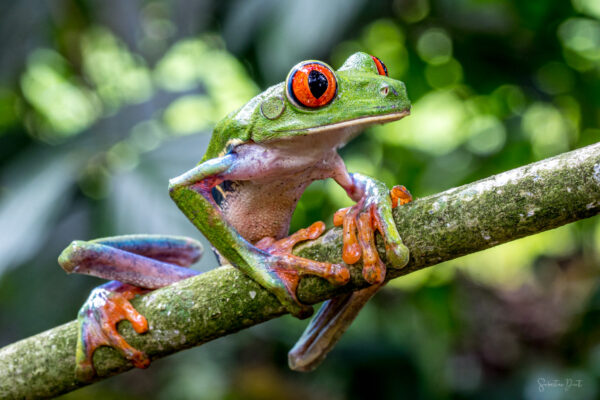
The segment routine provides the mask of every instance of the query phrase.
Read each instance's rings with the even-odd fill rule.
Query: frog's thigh
[[[178,264],[189,264],[199,256],[199,249],[191,240],[185,241],[180,238],[171,241],[168,237],[132,236],[100,239],[93,241],[73,241],[60,255],[58,261],[62,268],[69,273],[81,273],[131,284],[140,287],[151,289],[162,287],[197,274],[197,271],[187,269],[161,260],[176,260]],[[174,254],[179,250],[182,255],[178,257]]]
[[[380,289],[382,285],[373,285],[364,289],[336,297],[325,302],[307,327],[302,336],[288,354],[288,364],[292,370],[301,371],[312,371],[319,365],[349,327],[368,300]]]
[[[196,262],[201,258],[203,250],[201,243],[193,239],[182,236],[139,234],[133,235],[123,235],[96,239],[89,242],[108,246],[164,262],[181,266],[186,267]]]

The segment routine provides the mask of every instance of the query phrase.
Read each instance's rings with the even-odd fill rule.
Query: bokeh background
[[[283,80],[292,64],[305,59],[322,59],[337,68],[353,51],[366,51],[384,60],[392,77],[405,81],[413,104],[413,115],[399,122],[371,129],[341,151],[349,169],[372,175],[390,184],[403,183],[417,198],[598,141],[600,134],[600,3],[596,0],[405,0],[383,1],[349,0],[186,0],[160,1],[80,0],[18,1],[0,3],[0,346],[73,319],[90,289],[101,282],[94,278],[66,275],[55,262],[58,254],[71,240],[130,233],[162,233],[200,236],[169,199],[166,189],[168,179],[194,166],[204,153],[214,123],[268,86]],[[323,365],[313,374],[289,372],[285,355],[307,322],[285,317],[155,362],[149,370],[131,372],[69,394],[64,399],[110,398],[123,399],[349,399],[364,398],[499,399],[592,399],[600,397],[600,220],[594,218],[491,249],[395,280],[369,304]],[[307,190],[294,216],[292,229],[299,229],[320,218],[330,224],[333,210],[351,203],[333,182],[317,182]],[[563,385],[580,380],[579,388],[539,386],[554,379]],[[211,253],[196,267],[205,270],[216,265]]]

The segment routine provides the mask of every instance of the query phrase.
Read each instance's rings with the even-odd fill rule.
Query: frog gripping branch
[[[317,275],[336,285],[344,285],[351,279],[346,265],[363,261],[363,278],[373,286],[327,301],[289,354],[290,368],[303,371],[314,369],[324,358],[364,305],[385,282],[386,269],[376,250],[374,232],[379,232],[384,240],[387,264],[397,268],[403,268],[408,261],[408,250],[403,244],[392,217],[392,208],[412,200],[405,187],[397,186],[390,190],[382,183],[360,174],[349,174],[336,151],[369,125],[394,121],[410,114],[410,105],[404,83],[388,77],[386,66],[377,58],[364,53],[354,53],[337,72],[323,62],[311,60],[302,62],[293,67],[285,81],[266,90],[217,124],[205,155],[199,165],[169,182],[169,192],[178,207],[213,245],[218,254],[275,295],[291,314],[304,319],[312,314],[312,307],[301,303],[296,296],[297,285],[303,275]],[[59,256],[59,263],[68,272],[84,273],[115,280],[95,289],[81,309],[78,316],[77,375],[82,381],[94,378],[93,355],[96,348],[103,345],[115,347],[138,368],[150,365],[148,357],[125,342],[116,329],[119,320],[129,320],[138,334],[148,330],[148,322],[128,303],[136,294],[162,287],[198,273],[186,268],[201,256],[201,246],[195,241],[187,238],[144,235],[132,235],[100,239],[88,242],[75,241]],[[321,236],[326,226],[320,221],[287,237],[291,218],[301,194],[312,181],[333,178],[357,204],[334,214],[334,225],[343,226],[343,263],[333,264],[303,258],[290,254],[296,243]]]

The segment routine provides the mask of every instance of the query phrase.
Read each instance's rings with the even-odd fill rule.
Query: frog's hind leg
[[[174,236],[146,235],[125,235],[98,239],[90,241],[73,241],[61,254],[58,259],[59,264],[68,273],[77,273],[91,275],[110,280],[114,280],[149,289],[154,289],[168,285],[196,274],[194,271],[184,268],[196,262],[202,256],[202,247],[200,243],[190,238]]]
[[[301,337],[288,354],[288,362],[290,369],[305,372],[314,370],[325,358],[351,324],[368,300],[380,289],[381,285],[373,285],[355,292],[344,294],[325,302],[311,321]]]
[[[189,266],[200,258],[202,251],[200,243],[189,238],[148,235],[128,235],[99,239],[91,241],[74,241],[59,255],[59,264],[69,273],[82,273],[120,281],[112,281],[94,289],[78,313],[78,340],[76,354],[76,375],[83,380],[90,380],[95,374],[92,360],[95,349],[101,346],[109,346],[117,348],[135,367],[144,368],[149,365],[149,359],[145,354],[129,345],[118,332],[116,328],[117,323],[122,320],[130,321],[135,331],[142,334],[148,330],[148,324],[146,318],[137,312],[129,302],[136,295],[164,286],[197,274],[199,272],[183,268]]]

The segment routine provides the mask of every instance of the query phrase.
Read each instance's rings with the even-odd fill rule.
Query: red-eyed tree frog
[[[411,200],[410,193],[400,185],[389,191],[383,183],[358,173],[348,173],[337,150],[370,125],[395,121],[409,114],[410,104],[404,83],[390,78],[383,62],[376,57],[361,52],[352,54],[336,72],[324,62],[312,60],[301,62],[292,68],[285,81],[269,88],[223,119],[216,125],[206,153],[197,166],[170,181],[168,192],[179,208],[212,244],[222,259],[234,265],[276,296],[291,314],[300,318],[312,315],[312,307],[301,303],[296,296],[296,289],[301,275],[317,275],[337,285],[345,285],[350,277],[347,265],[363,260],[363,278],[373,286],[326,302],[289,355],[290,367],[297,370],[311,370],[319,364],[367,301],[384,283],[386,267],[379,257],[374,243],[374,232],[379,231],[385,243],[387,263],[396,268],[404,268],[410,256],[393,222],[392,208]],[[128,302],[136,295],[198,274],[186,268],[201,256],[200,243],[188,238],[147,235],[129,235],[86,241],[74,241],[59,255],[59,264],[68,272],[84,273],[114,280],[95,289],[78,313],[79,331],[76,358],[76,373],[82,379],[91,379],[95,374],[92,357],[96,348],[103,345],[115,347],[138,368],[150,365],[147,355],[129,345],[116,331],[116,322],[128,319],[139,334],[148,330],[148,322]],[[333,178],[357,204],[335,213],[334,224],[343,227],[343,263],[335,264],[315,261],[292,255],[291,250],[297,242],[318,238],[325,229],[324,222],[318,222],[287,237],[292,214],[302,193],[312,181]]]

